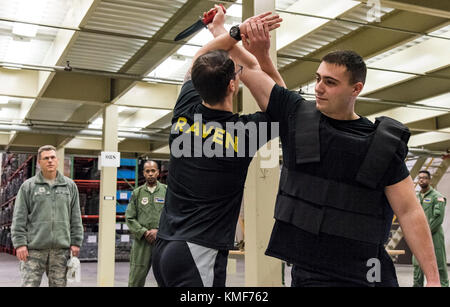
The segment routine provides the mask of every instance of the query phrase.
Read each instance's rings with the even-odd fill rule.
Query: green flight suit
[[[150,192],[146,184],[139,187],[133,191],[130,201],[125,214],[126,222],[128,227],[134,238],[130,256],[130,262],[129,287],[144,287],[146,278],[151,266],[151,257],[154,244],[151,244],[145,239],[144,234],[147,230],[158,229],[160,216],[164,205],[167,186],[157,181],[157,186],[153,193]]]
[[[430,186],[430,189],[423,195],[418,191],[417,196],[423,208],[430,227],[437,261],[440,278],[441,287],[448,287],[449,285],[446,260],[446,256],[444,234],[442,226],[442,223],[444,219],[446,200],[441,194]],[[414,274],[414,287],[422,287],[424,282],[424,275],[418,263],[417,259],[413,256]]]

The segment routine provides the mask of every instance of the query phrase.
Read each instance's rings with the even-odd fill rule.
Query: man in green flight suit
[[[449,285],[446,260],[446,256],[444,234],[442,226],[442,223],[444,219],[446,200],[441,194],[430,186],[431,174],[427,171],[423,170],[419,172],[418,178],[418,182],[422,190],[416,194],[423,208],[429,224],[432,236],[438,267],[440,278],[441,287],[448,287]],[[423,287],[424,275],[415,257],[413,255],[414,275],[414,287]]]
[[[125,216],[128,227],[134,238],[130,258],[129,287],[144,287],[146,278],[151,266],[151,256],[159,226],[160,217],[165,201],[166,190],[167,186],[157,181],[159,174],[159,168],[157,163],[153,161],[148,161],[144,163],[143,173],[146,183],[133,191],[130,202],[127,208]]]

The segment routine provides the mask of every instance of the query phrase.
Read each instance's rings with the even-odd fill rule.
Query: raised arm
[[[241,37],[245,48],[236,44],[230,51],[230,56],[238,63],[245,67],[241,75],[241,80],[249,89],[262,111],[266,110],[273,87],[276,83],[281,86],[285,87],[284,81],[270,58],[269,52],[270,46],[270,38],[269,31],[278,28],[282,19],[278,16],[265,13],[248,19],[240,25]],[[218,12],[209,28],[214,37],[226,34],[227,30],[223,27],[225,19],[222,9],[216,6]]]
[[[251,31],[247,30],[247,37],[242,36],[242,40],[244,48],[253,55],[257,59],[258,63],[262,70],[267,74],[279,85],[283,87],[287,87],[279,72],[277,68],[274,64],[270,56],[270,50],[271,40],[269,31],[267,23],[263,23],[257,20],[250,20],[253,22],[249,23]]]
[[[269,63],[265,60],[253,66],[247,66],[243,71],[240,78],[250,91],[257,102],[262,111],[266,111],[271,93],[276,82],[281,86],[285,86],[284,82],[280,76],[277,76],[278,72],[271,61],[267,51],[267,55],[263,56],[269,58]],[[246,28],[246,34],[241,33],[241,36],[244,42],[244,46],[256,46],[255,42],[258,41],[260,42],[269,39],[269,30],[266,24],[256,21],[251,20],[244,24]],[[263,71],[261,67],[270,72],[270,75]]]
[[[414,190],[414,185],[410,176],[398,183],[385,188],[385,194],[392,208],[398,219],[408,245],[418,261],[427,279],[427,286],[440,286],[438,270],[432,239],[429,226],[423,210],[417,200]]]
[[[236,45],[237,41],[233,38],[226,32],[221,33],[211,41],[206,44],[201,48],[197,51],[192,60],[192,63],[185,77],[185,81],[189,80],[191,75],[191,71],[193,63],[202,55],[211,51],[220,49],[224,50],[229,51]],[[220,6],[215,6],[218,11],[214,19],[220,18],[221,14],[223,17],[223,11]],[[240,25],[240,33],[246,35],[247,28],[245,23]],[[261,14],[254,17],[258,19],[262,19],[272,14],[269,12]],[[277,26],[276,22],[269,22],[269,29],[275,28],[279,27],[279,23]]]

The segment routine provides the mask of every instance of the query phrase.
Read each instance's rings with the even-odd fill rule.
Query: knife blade
[[[208,24],[212,22],[217,12],[216,8],[211,9],[211,10],[204,14],[203,18],[200,19],[196,22],[181,32],[175,37],[174,41],[177,41],[185,38],[197,32],[208,25]],[[221,4],[220,5],[224,12],[225,13],[227,12],[226,11],[225,7]]]

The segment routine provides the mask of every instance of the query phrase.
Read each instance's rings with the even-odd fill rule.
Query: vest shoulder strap
[[[319,126],[321,114],[316,108],[315,102],[311,101],[303,101],[298,107],[295,119],[295,148],[296,164],[316,162],[320,162],[320,151],[319,130]]]
[[[371,188],[375,189],[385,174],[393,158],[395,153],[400,146],[406,146],[410,136],[410,132],[408,128],[401,123],[391,118],[382,116],[382,117],[376,118],[376,130],[363,162],[355,179],[362,184]]]

